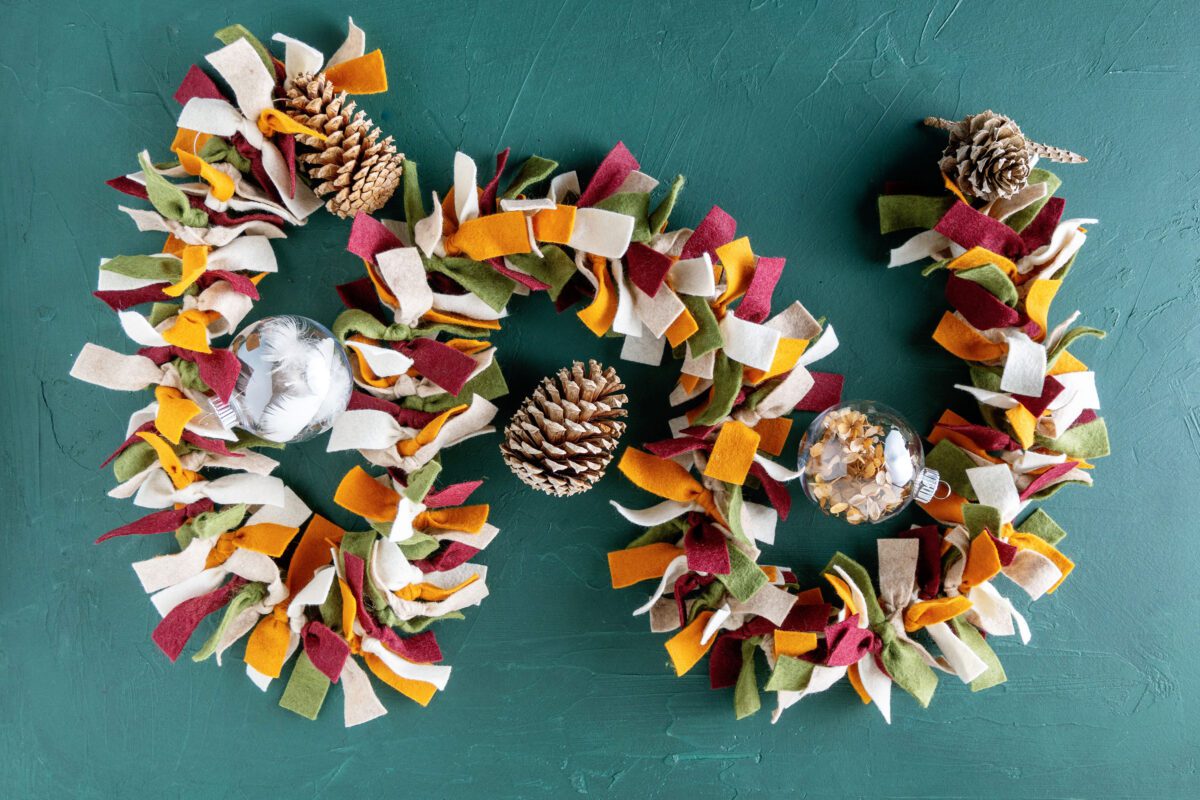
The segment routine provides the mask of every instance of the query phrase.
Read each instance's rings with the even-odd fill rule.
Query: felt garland
[[[194,66],[175,96],[184,105],[170,163],[156,165],[143,152],[140,171],[109,182],[121,192],[149,201],[152,210],[123,208],[141,229],[169,234],[159,253],[104,260],[97,296],[115,310],[139,353],[124,355],[88,344],[71,374],[114,390],[155,390],[154,402],[134,414],[112,463],[119,484],[111,493],[152,512],[99,538],[174,532],[180,550],[133,565],[163,619],[152,638],[175,661],[205,617],[219,620],[193,659],[217,658],[243,638],[247,674],[263,690],[295,658],[280,705],[311,719],[334,682],[342,685],[347,726],[385,714],[368,673],[424,706],[450,677],[431,627],[486,597],[486,568],[470,562],[496,535],[485,505],[466,505],[479,482],[436,487],[442,449],[491,430],[492,400],[508,391],[489,335],[500,328],[512,296],[543,292],[598,336],[621,335],[623,359],[658,367],[667,349],[681,362],[669,438],[624,451],[619,471],[659,500],[647,509],[615,508],[644,533],[608,557],[614,589],[651,581],[652,596],[636,610],[660,633],[678,676],[708,656],[711,687],[732,688],[738,718],[759,710],[759,651],[781,711],[845,678],[889,720],[893,682],[927,706],[942,670],[979,689],[1004,681],[1004,672],[984,635],[1029,635],[1024,619],[993,583],[1001,573],[1035,598],[1054,591],[1074,566],[1055,546],[1065,534],[1041,509],[1016,522],[1028,505],[1070,483],[1090,483],[1088,460],[1108,452],[1093,375],[1066,349],[1093,328],[1048,327],[1049,306],[1085,237],[1084,220],[1063,220],[1057,178],[1039,170],[1018,196],[977,208],[960,196],[887,195],[880,200],[881,230],[926,229],[892,252],[892,266],[931,257],[949,275],[946,293],[951,306],[933,338],[970,364],[970,391],[981,403],[982,425],[946,412],[931,435],[928,460],[954,492],[924,507],[938,523],[880,540],[878,578],[840,553],[822,570],[823,586],[803,590],[794,571],[758,562],[792,503],[786,484],[801,474],[779,463],[796,411],[821,411],[841,399],[842,376],[808,369],[838,347],[836,332],[794,301],[771,313],[784,259],[758,256],[731,216],[715,205],[694,229],[669,227],[683,177],[662,188],[619,142],[586,182],[543,157],[531,156],[504,182],[509,151],[502,152],[482,189],[474,160],[456,153],[451,188],[424,194],[416,162],[404,161],[402,222],[355,216],[347,249],[362,260],[365,276],[337,288],[347,308],[331,327],[349,356],[357,391],[329,434],[328,450],[357,450],[381,475],[356,467],[336,487],[335,502],[368,522],[365,531],[344,531],[311,511],[273,472],[277,462],[255,449],[270,445],[223,426],[212,399],[229,400],[240,367],[236,356],[213,341],[238,327],[276,264],[269,241],[302,224],[321,203],[295,174],[295,136],[312,133],[284,123],[271,108],[291,70],[239,25],[217,33],[226,46],[207,57],[229,92]],[[345,88],[385,86],[379,52],[365,55],[364,36],[354,25],[332,61],[344,66]],[[290,61],[323,60],[315,50],[285,36]]]

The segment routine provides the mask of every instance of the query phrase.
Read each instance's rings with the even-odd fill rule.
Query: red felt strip
[[[1099,415],[1093,409],[1085,409],[1076,420],[1068,429],[1072,429],[1079,426],[1093,421],[1097,419]]]
[[[172,97],[181,105],[186,105],[189,100],[194,98],[215,99],[226,99],[214,81],[197,65],[193,64],[189,69],[183,80]]]
[[[314,666],[332,682],[337,683],[351,651],[350,646],[343,637],[319,621],[312,620],[305,625],[301,634],[304,651]]]
[[[496,195],[499,181],[507,163],[511,148],[506,148],[501,152],[497,154],[495,164],[495,171],[492,178],[485,187],[479,199],[481,216],[495,213]]]
[[[937,596],[940,588],[942,576],[941,559],[941,535],[936,525],[927,525],[902,531],[899,535],[903,538],[914,538],[919,540],[919,554],[917,566],[917,578],[918,592],[921,599],[931,599]]]
[[[453,484],[427,494],[422,502],[428,508],[439,508],[463,505],[473,493],[477,489],[484,483],[481,479]]]
[[[505,265],[503,259],[498,257],[487,261],[496,271],[514,281],[534,291],[544,291],[549,289],[550,285],[543,282],[527,274],[511,269]]]
[[[197,284],[202,290],[220,281],[228,283],[233,290],[253,300],[259,300],[260,296],[256,284],[245,275],[241,273],[224,270],[208,270],[198,277]]]
[[[97,538],[94,543],[98,544],[110,539],[130,535],[147,535],[173,532],[183,525],[187,520],[212,509],[214,505],[212,501],[203,497],[201,500],[178,509],[169,509],[152,513],[137,520],[113,529]]]
[[[209,354],[200,353],[173,346],[157,346],[138,349],[138,354],[149,358],[160,366],[175,357],[195,363],[203,381],[214,390],[223,402],[227,402],[235,387],[240,368],[240,362],[235,354],[226,349],[215,349]]]
[[[359,213],[354,218],[347,247],[348,251],[373,264],[378,253],[399,248],[404,246],[398,237],[380,222],[367,214]]]
[[[365,276],[356,280],[336,286],[336,290],[343,303],[347,308],[365,311],[378,319],[382,317],[382,308],[376,291],[370,277]]]
[[[604,158],[576,204],[580,207],[591,206],[615,193],[625,181],[631,172],[639,168],[639,163],[622,142],[618,142]]]
[[[719,689],[731,687],[735,685],[740,674],[743,661],[741,653],[741,641],[731,636],[722,634],[714,642],[709,654],[709,666],[710,688]]]
[[[824,656],[818,656],[820,663],[827,666],[847,666],[857,663],[862,657],[879,649],[882,643],[870,628],[858,628],[858,614],[853,614],[844,621],[825,627]]]
[[[682,259],[696,258],[707,252],[716,261],[715,249],[734,240],[737,224],[733,217],[714,204],[683,246],[680,257]]]
[[[1068,461],[1051,467],[1039,475],[1020,494],[1020,500],[1025,501],[1063,475],[1069,472],[1079,465],[1079,461]]]
[[[435,636],[430,630],[408,637],[401,637],[391,628],[380,624],[370,615],[364,603],[363,596],[365,565],[362,559],[352,553],[343,553],[346,579],[356,600],[357,619],[367,634],[380,640],[389,650],[414,663],[431,663],[441,660],[442,655]]]
[[[443,343],[430,338],[421,337],[407,342],[394,343],[393,347],[413,360],[413,366],[419,373],[452,395],[458,395],[478,364],[471,357]]]
[[[951,275],[945,285],[945,295],[948,302],[975,328],[982,330],[1015,326],[1020,322],[1020,314],[1013,308],[1007,305],[978,283]]]
[[[260,150],[251,145],[239,131],[229,139],[239,154],[250,161],[252,174],[262,189],[275,202],[282,202],[280,195],[265,168]]]
[[[844,376],[834,373],[828,373],[811,371],[810,374],[814,380],[814,385],[800,402],[796,406],[794,410],[820,412],[839,403],[841,399],[844,382]]]
[[[626,254],[627,273],[631,282],[649,296],[655,297],[673,263],[670,257],[643,244],[634,242],[630,244]]]
[[[245,579],[236,576],[223,586],[209,593],[184,601],[169,612],[156,627],[152,634],[152,638],[173,664],[177,660],[194,631],[207,616],[225,606],[236,592],[240,590],[246,583]]]
[[[690,437],[683,436],[676,438],[668,439],[644,444],[644,448],[651,453],[662,458],[671,458],[686,453],[701,450],[711,450],[713,443]]]
[[[1013,395],[1014,399],[1021,403],[1035,417],[1040,417],[1064,389],[1063,385],[1052,376],[1047,376],[1044,381],[1041,396]]]
[[[1009,566],[1015,557],[1018,550],[1016,546],[1003,541],[989,533],[988,534],[997,550],[999,561],[1002,567]]]
[[[166,302],[172,299],[164,293],[163,289],[171,284],[163,282],[128,290],[99,290],[92,292],[93,296],[105,303],[114,311],[122,311],[144,303],[157,302]]]
[[[998,221],[981,213],[959,200],[950,207],[934,228],[952,241],[967,249],[978,246],[1015,260],[1026,254],[1025,244],[1015,231]]]
[[[351,396],[347,410],[369,410],[380,411],[390,414],[401,426],[420,429],[439,415],[434,412],[428,412],[404,408],[386,400],[362,392],[354,391]]]
[[[283,157],[287,166],[289,176],[288,189],[288,196],[294,199],[297,183],[296,144],[294,135],[288,134],[277,134],[271,138]]]
[[[755,460],[750,467],[750,474],[755,476],[760,482],[769,502],[779,515],[780,520],[786,521],[791,508],[791,496],[784,485],[770,476],[759,462]]]
[[[964,435],[980,448],[990,451],[1019,449],[1020,445],[1005,433],[986,426],[971,424],[961,425],[941,425],[937,427]]]
[[[281,217],[264,212],[257,212],[238,215],[231,215],[225,212],[217,211],[208,207],[204,203],[204,198],[196,195],[187,195],[190,206],[205,212],[208,216],[211,225],[218,226],[235,226],[244,222],[257,221],[267,222],[281,228],[285,227],[285,222]],[[124,194],[141,199],[149,199],[145,185],[124,176],[120,176],[106,181],[106,185]]]
[[[457,541],[452,541],[444,548],[425,559],[413,562],[416,567],[424,573],[448,571],[468,561],[476,555],[481,550]]]
[[[1040,211],[1025,229],[1020,233],[1020,237],[1024,243],[1027,252],[1031,252],[1049,243],[1061,219],[1065,206],[1065,200],[1058,197],[1052,197],[1045,203]]]
[[[770,315],[773,293],[786,263],[786,258],[761,257],[757,259],[751,281],[746,293],[735,312],[735,317],[760,324]]]
[[[706,524],[693,526],[684,537],[684,547],[687,558],[688,570],[715,575],[728,575],[731,570],[731,565],[727,542],[723,534],[713,526]]]

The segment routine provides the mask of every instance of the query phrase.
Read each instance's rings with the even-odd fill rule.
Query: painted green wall
[[[1200,162],[1196,138],[1200,29],[1192,2],[790,2],[688,3],[254,2],[226,12],[207,2],[13,2],[0,11],[0,94],[8,137],[0,177],[0,324],[4,557],[0,558],[0,795],[11,798],[458,797],[791,797],[1180,798],[1200,795],[1197,631],[1200,546],[1193,517],[1200,450]],[[215,46],[210,31],[240,21],[264,37],[281,30],[330,51],[340,40],[347,10],[386,54],[392,91],[362,103],[421,165],[428,187],[446,183],[456,147],[484,162],[503,145],[588,169],[621,137],[653,175],[690,177],[675,221],[695,223],[713,202],[731,211],[760,252],[790,259],[778,297],[797,297],[835,323],[844,344],[827,367],[848,373],[847,395],[883,399],[927,429],[963,373],[928,337],[942,309],[941,282],[885,267],[886,245],[873,231],[873,194],[888,177],[929,177],[939,137],[915,125],[926,113],[955,117],[990,106],[1016,117],[1032,136],[1088,154],[1091,164],[1062,170],[1069,215],[1100,218],[1055,308],[1113,332],[1078,354],[1096,368],[1116,453],[1097,469],[1097,489],[1063,492],[1047,506],[1071,534],[1064,547],[1081,565],[1062,589],[1030,610],[1033,643],[999,642],[1010,683],[978,696],[946,680],[928,712],[900,697],[889,728],[845,686],[804,702],[773,727],[766,714],[735,724],[728,692],[710,692],[702,669],[680,681],[670,677],[661,641],[630,615],[640,593],[608,590],[604,553],[631,536],[606,499],[638,500],[617,475],[569,502],[534,497],[506,473],[491,438],[450,451],[450,475],[491,479],[483,491],[503,534],[486,553],[492,597],[439,634],[456,675],[427,711],[388,694],[386,719],[344,731],[336,692],[316,724],[277,708],[278,684],[262,698],[234,665],[168,664],[147,637],[157,618],[127,563],[159,552],[157,541],[89,542],[136,511],[104,496],[112,475],[96,470],[143,399],[72,383],[66,371],[85,340],[125,348],[115,317],[90,296],[99,257],[148,250],[155,237],[136,233],[102,180],[133,169],[139,148],[165,155],[177,109],[170,96],[187,67]],[[282,275],[270,278],[256,313],[297,312],[330,321],[338,308],[332,285],[360,274],[343,246],[348,226],[323,214],[279,248]],[[513,394],[501,407],[506,416],[538,377],[577,357],[616,358],[617,348],[536,300],[519,301],[499,343]],[[803,506],[783,528],[769,558],[811,576],[835,548],[873,562],[873,532],[823,520]],[[326,457],[319,441],[290,452],[282,471],[320,511],[347,522],[329,502],[336,479],[356,459]],[[666,375],[630,365],[634,442],[664,436]]]

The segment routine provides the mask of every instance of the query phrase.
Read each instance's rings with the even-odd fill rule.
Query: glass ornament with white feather
[[[238,427],[269,441],[283,443],[304,441],[326,431],[346,408],[353,388],[350,366],[343,350],[332,333],[319,323],[302,316],[280,315],[261,319],[240,331],[229,347],[239,359],[241,366],[235,388],[227,404],[213,402],[218,415],[226,427]]]

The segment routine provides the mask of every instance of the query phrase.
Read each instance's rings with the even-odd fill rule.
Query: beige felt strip
[[[1057,585],[1062,579],[1062,571],[1055,563],[1042,554],[1030,549],[1019,549],[1010,564],[1001,568],[1001,572],[1020,587],[1029,595],[1031,600],[1037,600],[1050,589]]]
[[[632,294],[638,317],[651,335],[657,338],[661,338],[685,309],[683,302],[668,286],[662,284],[653,298],[636,286],[632,286]]]
[[[216,541],[216,537],[204,539],[193,539],[183,551],[166,555],[162,555],[131,564],[145,592],[152,593],[177,584],[205,570],[206,560]]]
[[[427,277],[419,251],[414,246],[383,251],[375,256],[380,277],[400,303],[395,310],[395,322],[406,325],[412,325],[434,306],[434,295],[428,284]]]
[[[783,338],[813,340],[821,333],[821,325],[800,302],[796,301],[778,314],[768,320],[765,324],[779,331]]]
[[[346,659],[339,679],[344,695],[344,726],[348,728],[370,721],[386,714],[387,710],[382,704],[375,693],[368,676],[353,657]]]
[[[734,614],[760,616],[768,620],[777,626],[782,624],[796,602],[796,596],[768,582],[745,601],[739,601],[735,598],[730,598],[730,608]]]
[[[879,602],[888,615],[901,613],[911,603],[916,585],[916,575],[919,557],[920,541],[914,538],[890,538],[876,540],[879,566]]]
[[[125,355],[88,342],[79,353],[70,371],[70,376],[88,383],[119,391],[137,391],[162,382],[163,370],[148,358],[138,355]]]
[[[325,65],[327,69],[347,61],[363,56],[365,52],[365,32],[353,22],[352,18],[348,17],[347,22],[348,29],[347,36]]]

